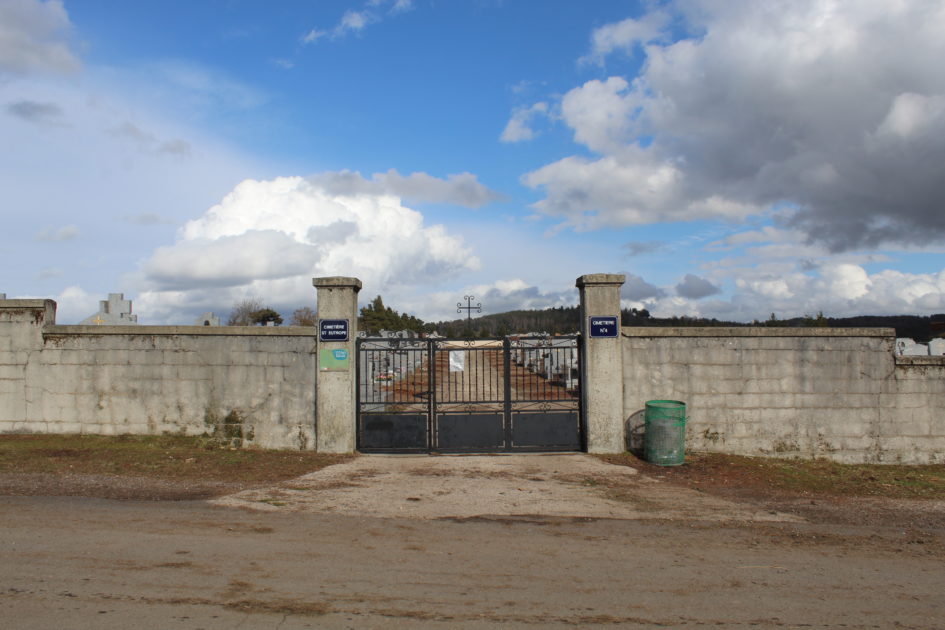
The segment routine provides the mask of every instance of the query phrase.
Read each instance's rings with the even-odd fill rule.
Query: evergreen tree
[[[262,308],[250,314],[250,322],[255,325],[265,326],[269,325],[270,322],[277,326],[283,324],[283,319],[279,313],[270,308]]]
[[[418,333],[424,332],[427,325],[420,319],[412,315],[406,314],[402,315],[395,310],[385,305],[381,296],[379,295],[366,306],[361,308],[359,318],[359,329],[365,331],[369,334],[376,335],[382,330],[389,330],[393,331],[408,330]]]

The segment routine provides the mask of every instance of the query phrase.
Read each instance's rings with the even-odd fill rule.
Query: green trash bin
[[[685,435],[686,413],[684,402],[669,400],[652,400],[646,402],[645,407],[644,426],[645,458],[650,463],[663,466],[674,466],[683,464],[685,459]]]

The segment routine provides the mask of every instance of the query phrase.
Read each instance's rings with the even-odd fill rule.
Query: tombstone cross
[[[464,296],[464,298],[467,302],[467,306],[463,306],[462,303],[457,303],[457,312],[460,313],[464,310],[468,311],[467,312],[467,318],[470,323],[471,321],[471,312],[475,309],[477,313],[481,313],[482,306],[480,302],[475,305],[476,306],[472,305],[472,301],[475,299],[474,296]]]

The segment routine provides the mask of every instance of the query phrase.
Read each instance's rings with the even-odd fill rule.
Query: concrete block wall
[[[623,328],[624,420],[630,447],[642,447],[643,413],[647,399],[673,399],[687,403],[687,448],[692,450],[788,457],[823,457],[842,462],[903,463],[937,463],[945,461],[945,360],[939,357],[894,357],[894,331],[890,329],[658,328]]]
[[[316,336],[313,329],[287,327],[109,326],[55,326],[55,303],[47,300],[0,300],[0,433],[178,434],[206,434],[225,442],[272,448],[312,449],[315,444],[315,398]]]

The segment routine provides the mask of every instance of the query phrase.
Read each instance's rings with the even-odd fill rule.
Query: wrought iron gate
[[[473,340],[461,339],[363,338],[357,340],[358,448],[364,452],[485,452],[508,451],[571,451],[583,448],[583,428],[580,406],[579,375],[579,336],[544,336]]]

